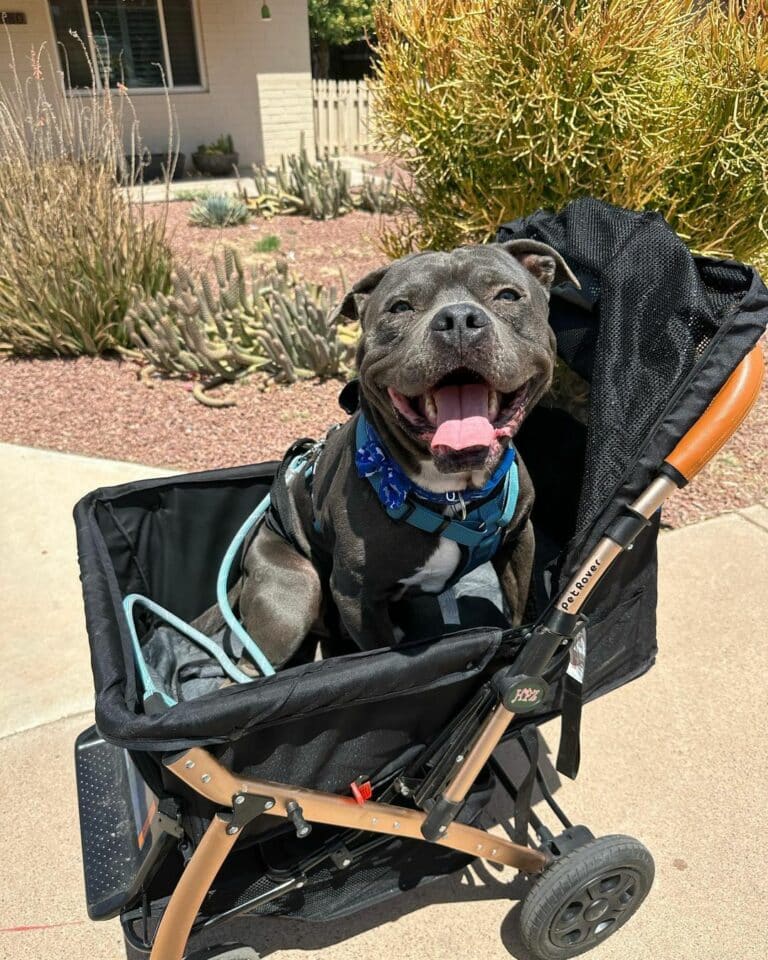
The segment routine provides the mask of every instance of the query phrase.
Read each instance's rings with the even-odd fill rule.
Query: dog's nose
[[[433,335],[452,344],[457,344],[461,341],[467,342],[475,339],[486,332],[490,324],[490,318],[477,304],[467,303],[450,304],[441,309],[435,314],[430,323],[430,329]]]

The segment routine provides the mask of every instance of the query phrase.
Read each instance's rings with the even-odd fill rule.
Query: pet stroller
[[[531,237],[558,248],[582,283],[553,290],[550,315],[563,368],[588,386],[588,403],[542,403],[530,414],[515,441],[536,489],[536,559],[525,625],[513,629],[497,623],[412,638],[400,646],[293,663],[273,676],[224,687],[159,708],[145,709],[121,599],[139,590],[189,621],[214,602],[216,565],[244,518],[268,491],[277,465],[264,464],[97,489],[74,510],[96,695],[96,724],[77,738],[76,759],[87,904],[92,919],[120,916],[129,945],[154,960],[180,960],[197,935],[241,914],[329,921],[464,868],[477,858],[518,869],[531,879],[520,913],[521,937],[532,957],[559,960],[585,952],[618,930],[639,907],[653,880],[653,860],[642,844],[628,837],[594,838],[586,827],[573,825],[552,795],[537,761],[536,725],[559,715],[563,724],[557,769],[571,777],[578,771],[580,706],[643,674],[655,661],[656,543],[663,500],[693,477],[739,425],[758,395],[764,366],[758,341],[768,320],[768,293],[753,269],[735,262],[692,256],[659,215],[624,211],[592,200],[578,200],[556,215],[542,211],[502,227],[498,240]],[[521,746],[528,763],[523,776],[512,776],[497,747],[513,740]],[[555,835],[530,808],[535,784],[563,828]],[[158,626],[148,614],[140,614],[140,641],[146,644]],[[509,797],[505,818],[493,820],[493,795]]]

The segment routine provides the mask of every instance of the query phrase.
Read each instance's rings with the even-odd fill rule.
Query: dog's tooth
[[[430,424],[435,424],[437,419],[437,407],[433,396],[430,392],[424,395],[424,408],[425,414]]]
[[[491,421],[495,420],[498,417],[500,408],[500,394],[496,391],[489,391],[489,417]]]

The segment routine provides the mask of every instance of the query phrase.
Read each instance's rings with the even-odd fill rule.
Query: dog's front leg
[[[282,538],[266,527],[262,527],[249,548],[243,564],[244,574],[239,601],[240,615],[246,630],[252,636],[275,667],[279,667],[296,653],[320,614],[322,598],[320,578],[313,564]]]
[[[533,562],[535,541],[532,523],[529,519],[517,536],[502,543],[492,562],[509,608],[512,625],[517,626],[522,620],[529,592]]]
[[[363,578],[357,573],[347,568],[334,566],[330,581],[331,593],[344,627],[360,649],[370,649],[393,646],[397,641],[389,610],[389,596],[384,592],[376,589],[374,584],[363,582]]]

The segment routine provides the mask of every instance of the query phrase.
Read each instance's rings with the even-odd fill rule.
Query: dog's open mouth
[[[387,392],[395,409],[413,431],[430,444],[434,452],[441,450],[459,452],[492,447],[501,437],[513,437],[524,419],[531,381],[527,381],[511,393],[501,393],[490,386],[482,377],[467,369],[458,369],[442,379],[422,395],[407,397],[390,387]]]

